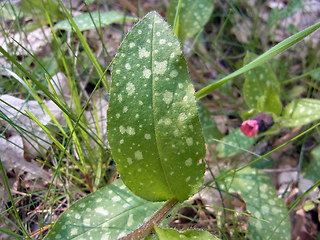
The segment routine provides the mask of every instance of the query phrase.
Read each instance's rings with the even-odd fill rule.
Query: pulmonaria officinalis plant
[[[204,96],[232,78],[253,68],[291,46],[307,34],[302,34],[252,61],[238,71],[207,87],[202,89],[196,95],[190,80],[185,60],[183,56],[180,43],[169,25],[155,12],[151,12],[144,17],[128,34],[123,41],[113,62],[112,79],[109,105],[107,115],[107,135],[113,158],[116,163],[121,179],[106,188],[101,189],[89,196],[79,201],[61,216],[59,220],[49,233],[46,239],[57,239],[56,234],[65,235],[66,239],[80,238],[109,239],[138,239],[146,237],[154,228],[160,240],[161,236],[168,235],[196,237],[201,235],[203,239],[215,239],[212,235],[198,231],[182,233],[163,230],[153,225],[160,224],[177,203],[184,201],[199,191],[203,183],[205,167],[201,159],[205,157],[205,144],[199,119],[195,100]],[[241,131],[250,136],[254,136],[258,131],[263,131],[272,125],[270,120],[266,125],[263,120],[270,117],[265,115],[261,121],[258,115],[242,123]],[[252,108],[259,108],[269,110],[269,103],[263,99],[257,104],[249,97],[248,102]],[[274,95],[273,88],[267,92],[260,94]],[[316,30],[318,26],[308,30],[308,34]],[[64,226],[71,221],[71,230]],[[96,217],[86,218],[87,212]],[[269,185],[264,185],[260,188],[266,189]],[[161,201],[167,201],[164,205]]]

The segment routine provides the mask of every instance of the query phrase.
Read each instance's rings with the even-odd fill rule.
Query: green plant
[[[255,142],[256,138],[247,138],[237,128],[224,138],[210,119],[202,117],[208,114],[203,110],[199,120],[196,101],[206,96],[212,91],[240,74],[245,73],[245,82],[243,90],[244,98],[250,110],[242,113],[244,119],[248,119],[257,113],[264,112],[272,114],[276,124],[266,135],[274,132],[285,126],[292,127],[307,124],[320,119],[318,112],[319,101],[312,99],[302,99],[291,102],[282,110],[279,82],[269,65],[265,62],[301,40],[320,27],[320,22],[304,30],[285,40],[258,57],[250,53],[245,58],[243,67],[231,74],[197,92],[195,96],[179,41],[174,34],[183,42],[200,31],[210,16],[213,6],[212,1],[203,1],[208,5],[206,14],[200,15],[201,8],[195,10],[196,16],[202,16],[195,28],[190,23],[191,8],[198,7],[193,1],[172,1],[168,11],[168,20],[174,28],[174,32],[157,13],[151,12],[138,23],[125,38],[113,60],[112,79],[108,112],[107,129],[109,147],[103,142],[95,102],[94,105],[93,131],[84,112],[102,81],[107,92],[109,87],[105,74],[111,64],[103,71],[94,56],[81,31],[124,19],[117,13],[111,21],[108,14],[86,14],[74,19],[64,5],[59,1],[61,7],[86,52],[82,57],[95,67],[98,76],[98,80],[92,93],[86,100],[82,106],[75,80],[70,72],[69,59],[64,56],[63,46],[53,30],[60,28],[71,30],[66,19],[53,27],[52,18],[45,8],[45,21],[50,24],[60,63],[67,74],[67,78],[72,91],[71,95],[74,106],[69,106],[61,101],[59,92],[48,78],[46,80],[51,92],[9,53],[0,46],[0,52],[27,77],[29,80],[17,78],[50,116],[59,132],[41,123],[33,113],[29,111],[25,115],[37,123],[55,144],[58,155],[54,160],[54,177],[50,184],[50,189],[54,184],[55,177],[62,179],[62,175],[70,177],[83,192],[89,189],[93,193],[79,200],[64,212],[48,233],[45,239],[114,239],[118,238],[127,239],[151,238],[166,239],[194,238],[203,239],[217,239],[207,232],[194,230],[182,232],[167,228],[162,222],[177,205],[201,190],[205,168],[205,142],[219,141],[216,156],[221,157],[231,157],[249,149]],[[220,191],[227,193],[226,200],[230,201],[230,192],[238,192],[244,199],[251,217],[248,223],[248,236],[287,239],[290,230],[288,212],[282,200],[278,199],[267,175],[261,171],[249,167],[284,146],[316,128],[318,123],[293,139],[242,167],[232,170],[222,170],[216,179],[212,180]],[[63,111],[66,121],[66,126],[61,126],[30,84],[30,81],[36,86]],[[98,190],[106,173],[105,165],[110,166],[111,156],[116,162],[121,179]],[[65,194],[72,203],[72,193],[63,185]],[[51,206],[63,196],[53,196],[50,200]],[[68,151],[69,144],[77,154],[78,160]],[[272,79],[269,83],[260,75],[262,71]],[[19,220],[20,230],[28,237],[28,233]],[[45,204],[51,195],[50,190],[45,194]],[[92,22],[81,26],[81,18]],[[12,207],[16,218],[20,220],[17,209]],[[73,162],[67,164],[63,159],[65,155]],[[307,109],[308,115],[301,114],[301,109]],[[6,233],[18,238],[17,234],[7,231]],[[14,198],[10,198],[13,207],[15,206]],[[68,166],[73,166],[73,171],[69,171]],[[317,180],[313,188],[320,184]],[[4,176],[4,169],[1,164],[1,170]],[[156,235],[149,233],[154,229]]]
[[[108,114],[108,135],[109,143],[121,177],[126,186],[135,194],[149,201],[168,201],[160,210],[137,230],[130,224],[122,224],[115,233],[89,228],[84,228],[76,223],[71,229],[71,237],[73,230],[75,236],[90,237],[93,233],[95,238],[101,238],[107,233],[110,238],[136,239],[147,236],[153,225],[160,223],[160,219],[166,216],[163,212],[167,213],[176,204],[185,200],[199,190],[203,180],[204,166],[197,161],[204,156],[204,144],[193,95],[193,89],[188,79],[186,66],[178,42],[169,28],[159,15],[154,12],[149,14],[136,25],[127,36],[119,49],[114,62]],[[46,238],[53,239],[60,232],[64,222],[69,220],[65,215],[82,220],[83,213],[79,212],[75,215],[67,211],[61,219],[56,224]],[[103,209],[99,205],[91,219],[110,211],[116,206],[105,205]],[[281,222],[286,227],[276,233],[278,239],[285,239],[289,221]],[[73,208],[79,210],[79,206],[90,203],[91,196],[78,202]],[[299,39],[300,33],[297,37],[293,37],[287,42],[286,49]],[[273,208],[272,211],[283,212],[281,219],[286,219],[286,210]],[[156,233],[160,239],[167,239],[160,230],[156,227]],[[272,198],[278,199],[274,197],[265,196],[270,202],[270,207],[276,204]],[[267,185],[261,185],[259,189],[263,192],[269,191]],[[126,198],[119,197],[120,204],[125,204]],[[305,35],[318,28],[319,24],[310,29]],[[233,181],[233,189],[239,189],[236,185],[238,181]],[[266,182],[262,178],[255,181],[259,183]],[[260,200],[265,197],[258,196],[253,202]],[[255,226],[261,229],[262,225],[259,221]],[[269,230],[263,229],[267,232],[260,232],[262,238]],[[257,213],[256,217],[268,218]],[[248,193],[249,201],[254,196]],[[283,48],[275,47],[279,53]],[[90,225],[98,227],[102,223]],[[252,173],[246,173],[252,176],[259,176]],[[129,210],[125,210],[120,216],[124,215]],[[265,214],[269,213],[269,209],[265,209]],[[166,230],[168,235],[173,230]],[[200,233],[189,233],[195,236]],[[113,221],[112,216],[107,222]],[[240,171],[237,176],[242,176]]]

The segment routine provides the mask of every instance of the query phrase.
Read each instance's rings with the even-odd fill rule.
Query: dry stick
[[[140,227],[127,235],[117,240],[136,240],[141,239],[145,237],[153,230],[154,226],[160,223],[172,210],[179,201],[176,199],[171,199],[160,209],[154,214],[152,218],[145,223]]]

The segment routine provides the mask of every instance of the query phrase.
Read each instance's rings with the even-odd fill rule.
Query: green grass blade
[[[179,39],[179,19],[181,7],[182,0],[179,0],[178,5],[177,3],[176,11],[175,15],[173,29],[174,29],[174,33]]]
[[[315,31],[319,28],[320,28],[320,22],[317,23],[297,33],[276,45],[260,56],[248,64],[239,69],[231,74],[230,74],[222,79],[200,90],[196,93],[196,99],[200,99],[204,97],[217,88],[233,78],[250,70],[269,60],[275,56],[283,52]]]
[[[2,53],[6,58],[29,78],[43,93],[45,95],[57,105],[63,112],[67,114],[72,121],[77,122],[78,122],[77,117],[71,112],[69,108],[59,102],[53,94],[32,75],[20,64],[16,61],[16,59],[0,46],[0,53]],[[99,146],[99,143],[96,138],[94,133],[86,127],[83,123],[80,122],[76,124],[91,137],[92,135],[91,139],[97,143]],[[103,74],[104,77],[106,75],[105,74],[111,65],[111,62]]]
[[[60,124],[57,120],[53,115],[52,113],[44,103],[41,99],[39,95],[37,93],[31,86],[28,82],[28,81],[25,80],[25,84],[31,92],[32,92],[35,99],[36,100],[37,100],[39,104],[46,112],[50,117],[52,120],[56,125],[61,132],[62,134],[66,135],[65,131],[64,130]]]
[[[80,165],[68,151],[65,151],[66,147],[61,144],[50,132],[46,126],[45,126],[34,116],[30,112],[26,111],[26,112],[29,116],[32,119],[36,122],[47,135],[57,146],[60,150],[65,152],[66,154],[72,161],[81,171],[81,172],[85,172],[87,170],[84,170],[82,165]]]
[[[306,134],[310,132],[316,128],[320,126],[320,122],[307,129],[307,130],[292,138],[278,147],[261,156],[254,160],[244,166],[230,172],[224,175],[220,176],[216,179],[216,181],[220,181],[224,179],[229,176],[233,175],[238,172],[258,162],[263,159],[264,159],[271,154],[275,152],[284,147],[290,143],[295,141]]]
[[[10,188],[7,176],[4,168],[2,162],[1,157],[0,159],[0,169],[2,174],[3,180],[4,178],[5,187],[8,192],[9,197],[11,202],[15,217],[18,223],[21,228],[21,230],[25,236],[26,238],[31,240],[28,233],[23,224],[20,217],[15,205],[15,204]]]
[[[104,75],[102,70],[97,60],[93,54],[87,42],[83,36],[81,32],[76,24],[73,19],[71,15],[64,5],[61,0],[59,0],[59,3],[61,7],[62,7],[77,35],[85,50],[95,67],[99,75],[103,80],[104,81],[102,81],[108,93],[110,88],[105,75]]]
[[[20,240],[24,239],[24,237],[15,233],[12,231],[6,230],[8,229],[0,228],[0,232],[1,232],[16,239],[22,239]]]
[[[94,188],[97,189],[100,183],[102,175],[102,159],[103,153],[102,155],[102,150],[99,146],[99,154],[97,167],[96,172],[96,176],[94,184]],[[94,110],[95,122],[97,134],[99,137],[99,139],[98,139],[100,142],[100,129],[98,115],[96,105],[94,100],[93,104]]]

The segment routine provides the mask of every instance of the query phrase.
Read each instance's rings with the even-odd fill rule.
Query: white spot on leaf
[[[193,144],[193,139],[191,138],[187,138],[186,141],[188,146],[192,146]]]
[[[96,213],[106,216],[109,214],[108,210],[103,208],[104,207],[97,207],[95,210]]]
[[[164,39],[160,39],[159,44],[161,44],[161,45],[166,43],[166,40]]]
[[[129,96],[131,96],[135,91],[135,86],[130,82],[128,82],[126,86],[126,90]]]
[[[143,158],[142,152],[140,151],[136,151],[135,154],[135,158],[138,160],[142,160]]]
[[[185,113],[181,113],[178,118],[180,122],[181,121],[182,122],[186,120],[187,119],[187,115]]]
[[[120,126],[119,129],[121,134],[124,134],[126,132],[126,128],[122,126]]]
[[[121,103],[123,99],[121,94],[119,94],[118,97],[118,101]]]
[[[131,69],[131,65],[128,63],[126,63],[125,66],[126,69],[129,70]]]
[[[120,196],[114,196],[112,199],[113,202],[119,202],[121,200]]]
[[[145,139],[150,140],[151,139],[151,135],[150,134],[146,134],[144,135]]]
[[[173,97],[173,93],[166,90],[165,89],[165,93],[163,95],[163,100],[166,104],[170,104],[172,101]]]
[[[89,218],[87,218],[83,220],[83,225],[88,226],[90,226],[90,223],[91,219]]]
[[[170,77],[173,78],[178,76],[178,72],[176,70],[173,70],[172,72],[171,70]]]
[[[129,227],[133,224],[134,220],[133,222],[133,214],[130,214],[128,218],[127,225]]]
[[[151,74],[151,70],[147,69],[144,69],[143,72],[143,76],[148,79],[149,78]]]
[[[74,235],[75,235],[79,232],[78,231],[76,228],[72,228],[70,232],[71,236]]]
[[[166,61],[159,62],[155,61],[155,65],[154,70],[155,74],[158,74],[163,75],[167,69],[167,61],[165,60]]]
[[[186,160],[185,163],[186,166],[191,166],[192,164],[192,159],[190,158]]]
[[[147,51],[145,47],[141,48],[139,46],[139,58],[148,57],[150,56],[150,51]]]
[[[135,129],[131,127],[127,127],[127,130],[126,130],[129,135],[134,135],[135,133]]]

